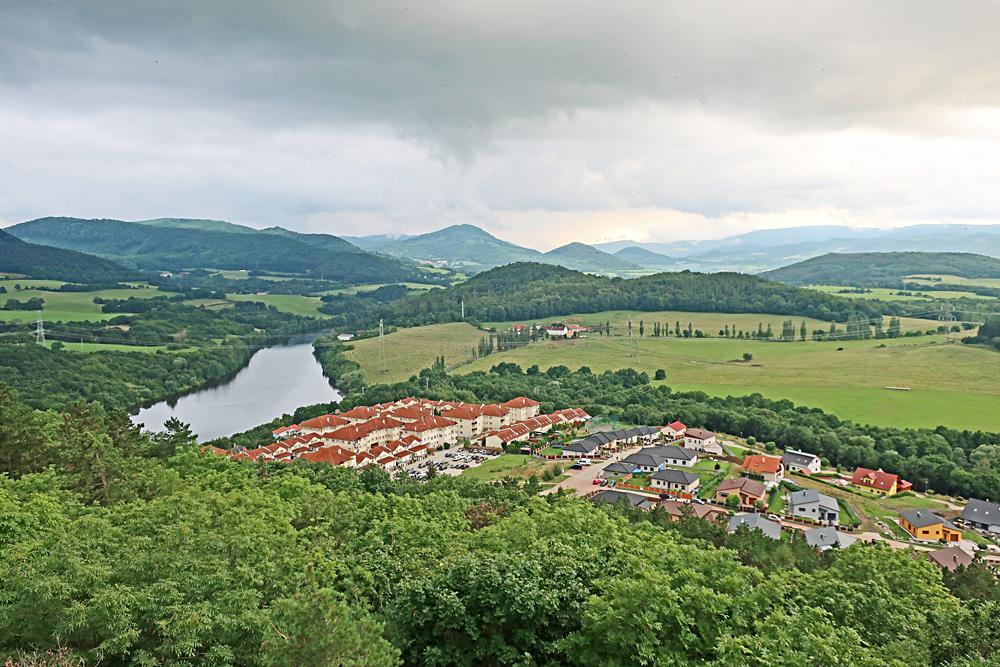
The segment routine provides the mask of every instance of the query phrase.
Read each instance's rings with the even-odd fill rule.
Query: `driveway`
[[[542,495],[557,492],[562,489],[568,489],[579,495],[585,495],[602,487],[593,484],[594,480],[599,478],[600,473],[606,465],[624,458],[650,445],[637,445],[617,453],[611,458],[597,462],[580,470],[567,469],[574,463],[574,459],[566,459],[565,463],[567,467],[566,473],[569,478],[543,491]]]

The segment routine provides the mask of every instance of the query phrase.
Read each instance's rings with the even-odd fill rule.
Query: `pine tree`
[[[806,322],[802,320],[799,333],[800,341],[805,342],[807,335],[807,329]]]

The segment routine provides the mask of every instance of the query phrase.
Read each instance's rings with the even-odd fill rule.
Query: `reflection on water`
[[[143,424],[151,431],[162,430],[164,422],[172,416],[191,425],[193,431],[203,440],[234,434],[271,420],[304,405],[340,400],[341,394],[329,384],[312,353],[311,338],[298,337],[289,344],[262,349],[253,356],[247,365],[226,383],[194,392],[169,402],[163,401],[141,410],[132,417],[133,422]]]

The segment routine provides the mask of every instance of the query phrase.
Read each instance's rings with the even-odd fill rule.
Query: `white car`
[[[588,466],[592,464],[592,460],[585,458],[583,458],[576,462],[582,466]]]

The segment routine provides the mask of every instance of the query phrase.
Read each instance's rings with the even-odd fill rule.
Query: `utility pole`
[[[37,319],[35,335],[37,345],[38,344],[44,344],[45,340],[45,332],[43,322],[41,315],[38,315]]]
[[[384,327],[383,320],[380,319],[379,324],[379,355],[381,362],[382,370],[383,374],[387,372],[387,364],[384,345]]]
[[[461,302],[461,318],[464,322],[465,318],[464,299],[462,299]]]

